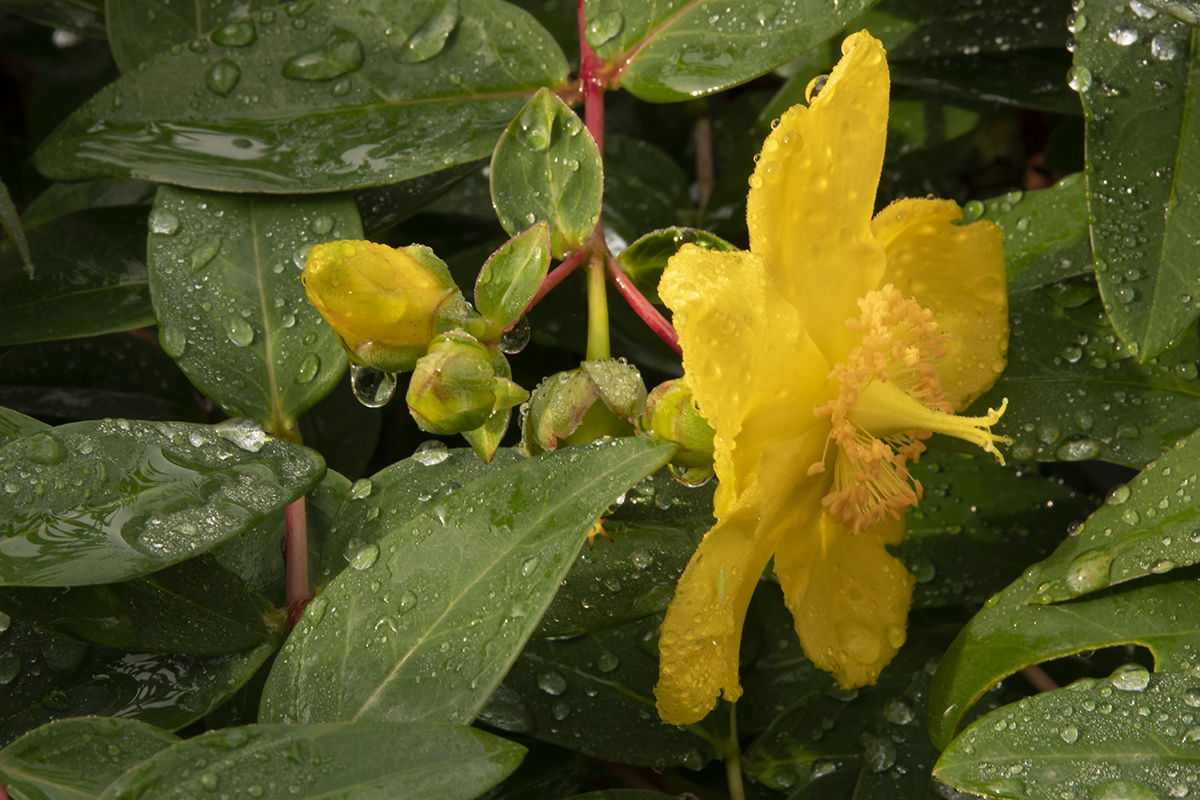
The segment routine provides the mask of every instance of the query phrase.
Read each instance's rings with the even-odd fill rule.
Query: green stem
[[[728,786],[731,800],[745,800],[741,762],[741,753],[738,740],[736,714],[736,703],[729,703],[730,715],[730,728],[728,745],[724,756]]]
[[[602,360],[610,358],[609,317],[607,301],[606,272],[603,253],[594,252],[587,266],[588,293],[588,330],[586,360]]]

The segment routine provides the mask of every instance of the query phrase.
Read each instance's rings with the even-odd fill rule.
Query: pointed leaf
[[[12,797],[52,800],[81,800],[99,797],[108,786],[129,768],[174,745],[179,739],[170,733],[137,721],[109,718],[89,717],[63,720],[41,726],[0,750],[0,781]]]
[[[202,797],[212,791],[237,792],[244,789],[247,796],[272,800],[338,797],[353,800],[382,797],[410,800],[433,797],[442,800],[470,800],[508,775],[520,763],[525,748],[476,729],[450,725],[365,723],[248,726],[212,731],[170,747],[122,776],[101,796],[106,800],[129,800],[146,797]]]
[[[848,26],[847,30],[867,30],[882,41],[890,61],[951,55],[974,52],[1006,53],[1016,49],[1041,48],[1057,48],[1062,46],[1061,8],[1038,0],[1011,0],[1001,3],[978,4],[968,1],[929,3],[922,0],[883,0]]]
[[[1196,31],[1162,13],[1147,19],[1125,3],[1107,0],[1086,9],[1086,27],[1076,26],[1074,79],[1085,108],[1088,201],[1097,280],[1115,331],[1133,354],[1144,361],[1164,353],[1200,318],[1200,300],[1194,301],[1200,279],[1200,265],[1195,258],[1194,234],[1200,223],[1200,133],[1190,121],[1200,103],[1193,89],[1198,48]]]
[[[347,364],[346,354],[318,312],[307,300],[299,277],[309,248],[319,242],[363,237],[354,202],[345,196],[314,197],[305,199],[220,195],[164,186],[160,188],[151,216],[149,244],[150,289],[158,319],[162,344],[197,387],[232,415],[252,417],[279,436],[293,427],[298,416],[335,386]]]
[[[0,227],[3,227],[12,245],[14,245],[24,265],[27,276],[31,279],[36,275],[28,242],[19,215],[6,186],[0,181]]]
[[[374,0],[370,4],[298,3],[261,11],[252,18],[254,41],[222,44],[219,27],[196,45],[153,57],[144,71],[137,71],[104,88],[55,130],[34,156],[39,170],[56,180],[132,177],[223,191],[297,193],[340,191],[394,183],[486,157],[510,119],[538,86],[559,87],[566,84],[567,62],[551,36],[526,13],[500,0]]]
[[[117,208],[82,211],[66,215],[28,231],[30,248],[39,269],[31,280],[15,247],[8,241],[0,241],[0,344],[15,344],[87,336],[132,329],[153,324],[146,279],[145,250],[146,210],[138,208]]]
[[[5,490],[0,498],[0,586],[61,586],[97,584],[137,577],[193,557],[245,531],[299,497],[318,482],[326,469],[318,453],[265,435],[261,429],[231,421],[217,426],[116,420],[70,424],[17,439],[0,450],[0,472]]]
[[[549,221],[552,253],[557,259],[580,246],[591,233],[599,219],[603,190],[603,166],[595,141],[574,112],[552,92],[542,89],[516,115],[496,146],[491,165],[491,192],[497,215],[505,230],[513,236],[539,221]]]
[[[497,328],[502,330],[519,321],[547,273],[550,260],[550,244],[549,225],[543,221],[512,238],[498,249],[485,263],[479,274],[475,288],[476,307],[480,313]]]
[[[524,646],[598,514],[617,496],[666,462],[674,448],[640,439],[620,439],[569,448],[495,472],[430,505],[427,511],[357,553],[347,568],[309,606],[276,662],[265,688],[261,721],[384,720],[471,722]],[[374,505],[361,491],[354,503]]]
[[[24,209],[21,220],[27,230],[66,214],[92,208],[134,205],[149,205],[153,200],[157,187],[149,182],[126,180],[99,180],[76,183],[53,183]]]
[[[0,408],[0,448],[14,440],[33,433],[50,429],[51,426],[7,408]]]
[[[105,0],[105,10],[109,42],[115,61],[123,74],[130,74],[138,66],[175,45],[180,46],[187,44],[193,49],[208,45],[204,35],[213,30],[214,40],[238,47],[237,42],[252,43],[253,27],[237,26],[248,19],[261,8],[276,6],[275,0],[191,0],[171,2],[162,0]]]
[[[634,283],[651,302],[662,305],[656,289],[669,259],[685,244],[693,244],[702,248],[723,251],[731,251],[737,249],[734,245],[713,234],[693,228],[670,227],[648,233],[635,241],[617,256],[618,261]]]

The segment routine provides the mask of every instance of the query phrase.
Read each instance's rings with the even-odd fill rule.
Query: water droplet
[[[1111,583],[1110,573],[1112,564],[1116,556],[1116,551],[1106,548],[1089,550],[1081,554],[1072,561],[1066,573],[1066,583],[1071,591],[1078,594],[1094,591]]]
[[[11,652],[0,653],[0,685],[6,685],[12,682],[20,672],[21,662],[18,656]]]
[[[215,258],[219,251],[219,241],[209,241],[196,249],[191,255],[191,269],[194,271],[200,270],[209,264]]]
[[[368,478],[363,478],[354,482],[349,493],[351,498],[356,500],[363,499],[369,496],[373,489],[373,482]]]
[[[214,63],[207,71],[205,77],[206,86],[214,93],[222,97],[227,97],[240,80],[241,72],[240,67],[230,59],[224,58]]]
[[[152,233],[168,235],[173,235],[178,231],[179,225],[179,219],[175,214],[164,208],[154,208],[149,215],[149,226]]]
[[[1145,5],[1137,0],[1130,0],[1129,7],[1133,13],[1142,19],[1150,20],[1157,17],[1158,11]]]
[[[555,670],[551,669],[539,673],[536,680],[537,684],[541,690],[553,696],[558,696],[563,694],[567,688],[567,681],[561,673]]]
[[[1068,68],[1067,75],[1068,83],[1069,87],[1077,92],[1083,93],[1088,91],[1091,87],[1092,77],[1090,70],[1082,66]]]
[[[906,698],[900,697],[896,697],[889,700],[885,704],[883,709],[884,717],[890,722],[897,725],[906,725],[914,719],[915,713],[911,703]]]
[[[1100,447],[1097,442],[1087,437],[1074,438],[1063,443],[1056,451],[1056,457],[1062,461],[1078,461],[1096,459],[1100,452]]]
[[[1072,744],[1078,739],[1079,733],[1078,729],[1074,726],[1068,725],[1061,730],[1060,735],[1064,742],[1068,744]]]
[[[1150,678],[1148,670],[1140,664],[1130,663],[1119,667],[1111,674],[1110,679],[1113,687],[1122,691],[1141,692],[1147,688]]]
[[[1109,38],[1118,45],[1123,46],[1130,46],[1138,40],[1138,35],[1137,31],[1129,28],[1125,28],[1118,26],[1113,26],[1108,33]]]
[[[1106,503],[1110,505],[1121,505],[1128,501],[1131,495],[1131,491],[1127,484],[1122,484],[1112,489],[1107,498]]]
[[[225,328],[229,340],[239,347],[249,346],[254,340],[254,330],[248,322],[239,316],[232,316],[227,319]]]
[[[1184,703],[1190,707],[1200,708],[1200,687],[1190,687],[1183,692],[1183,697]]]
[[[620,10],[599,15],[588,23],[586,38],[591,47],[598,47],[609,41],[620,33],[624,25],[624,18]]]
[[[322,46],[294,56],[285,63],[282,69],[284,77],[297,80],[324,81],[356,71],[361,68],[363,61],[363,51],[361,43],[356,36],[343,28],[335,27],[328,40]]]
[[[515,355],[524,350],[531,338],[531,327],[526,317],[522,317],[513,327],[502,335],[498,345],[501,352],[507,355]]]
[[[619,665],[619,660],[617,656],[611,653],[606,651],[599,656],[596,663],[597,669],[606,673],[614,671]]]
[[[397,603],[400,615],[405,614],[417,605],[418,599],[416,594],[409,590],[405,590],[398,598]]]
[[[378,545],[372,544],[362,548],[354,557],[350,562],[350,566],[359,571],[366,570],[375,564],[379,556],[380,552]]]
[[[359,365],[351,365],[351,378],[352,390],[356,398],[361,404],[370,408],[378,408],[387,404],[393,396],[396,386],[396,374],[382,372],[370,367]]]
[[[1176,372],[1179,377],[1185,380],[1195,380],[1198,374],[1197,363],[1188,361],[1180,364],[1176,366]]]
[[[187,343],[186,335],[182,329],[167,322],[159,328],[159,342],[164,352],[173,359],[179,359],[185,351]]]
[[[1119,302],[1126,304],[1133,303],[1137,296],[1137,292],[1133,287],[1126,285],[1120,285],[1116,291],[1116,296]]]
[[[50,466],[60,463],[67,456],[67,450],[52,434],[44,432],[38,432],[29,436],[26,440],[28,449],[27,454],[28,458],[35,463]]]
[[[439,11],[407,40],[404,47],[396,53],[395,58],[402,63],[416,63],[428,60],[439,54],[444,48],[447,40],[459,21],[458,2],[446,2]]]
[[[294,382],[298,384],[305,384],[310,382],[314,379],[318,372],[320,367],[320,360],[318,355],[314,353],[310,353],[301,363],[294,378]]]
[[[309,229],[312,233],[320,236],[324,236],[330,233],[334,226],[334,220],[330,217],[326,215],[319,215],[310,222]]]
[[[539,562],[539,558],[536,556],[530,556],[524,560],[521,569],[522,576],[528,577],[534,572]]]
[[[868,769],[876,773],[882,772],[894,765],[896,757],[896,749],[892,742],[879,736],[864,735],[864,762]]]
[[[1170,61],[1175,59],[1177,55],[1177,47],[1174,41],[1168,36],[1160,33],[1151,40],[1151,51],[1154,57],[1161,61]]]
[[[1136,525],[1140,523],[1140,515],[1136,509],[1128,508],[1122,513],[1122,520],[1130,525]]]
[[[519,129],[517,136],[518,140],[531,149],[537,151],[545,151],[549,148],[551,141],[551,134],[554,117],[552,108],[544,105],[530,103],[518,119]]]
[[[430,440],[421,444],[414,452],[412,459],[425,466],[432,466],[442,463],[451,456],[449,448],[442,442],[438,440]]]

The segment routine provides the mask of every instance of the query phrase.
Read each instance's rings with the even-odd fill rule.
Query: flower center
[[[981,418],[955,416],[940,384],[933,362],[945,355],[945,334],[939,334],[931,313],[889,284],[859,300],[860,318],[847,320],[847,327],[862,334],[862,340],[845,361],[834,367],[829,376],[839,382],[839,396],[814,411],[818,416],[830,415],[832,426],[830,440],[840,448],[835,460],[833,488],[823,501],[834,517],[852,533],[858,533],[882,521],[887,513],[898,519],[909,506],[917,506],[923,489],[906,468],[910,459],[915,463],[926,448],[922,442],[935,431],[972,442],[1004,463],[996,442],[1012,443],[1007,437],[995,436],[990,429],[1003,415],[1007,401]],[[825,471],[824,459],[809,467],[810,476]]]

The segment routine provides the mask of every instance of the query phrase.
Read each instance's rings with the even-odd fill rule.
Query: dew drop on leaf
[[[310,353],[301,363],[294,379],[295,383],[300,384],[305,384],[310,382],[314,379],[318,372],[320,367],[320,360],[318,355],[314,353]]]
[[[240,80],[241,74],[240,67],[230,59],[220,59],[210,67],[205,76],[205,82],[210,91],[222,97],[227,97]]]
[[[249,346],[254,341],[254,331],[250,324],[240,317],[232,316],[226,320],[226,332],[229,340],[239,347]]]

